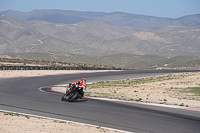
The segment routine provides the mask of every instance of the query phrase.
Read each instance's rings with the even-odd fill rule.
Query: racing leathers
[[[77,81],[69,84],[69,86],[67,90],[66,89],[66,94],[67,92],[70,88],[71,85],[79,85],[79,89],[82,90],[81,93],[81,94],[80,98],[84,97],[84,93],[86,89],[87,85],[86,84],[86,79],[84,78],[82,78],[81,81]]]

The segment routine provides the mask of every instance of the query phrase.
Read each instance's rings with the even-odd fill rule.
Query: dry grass
[[[130,79],[119,81],[113,81],[101,82],[95,83],[91,85],[88,85],[86,94],[87,96],[100,97],[123,100],[136,101],[165,104],[176,105],[191,107],[195,107],[200,108],[200,73],[195,73],[172,74],[171,74],[164,76],[151,77],[147,78],[135,79],[128,80]]]

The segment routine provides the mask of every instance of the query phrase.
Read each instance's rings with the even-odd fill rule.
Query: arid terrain
[[[89,70],[6,70],[4,71],[0,71],[0,78],[18,77],[21,76],[28,76],[43,75],[59,74],[68,74],[77,73],[81,73],[88,72],[86,73],[93,72],[101,72],[105,70],[91,70],[93,71]],[[107,71],[106,69],[105,71]]]
[[[181,22],[172,22],[168,23],[169,19],[157,20],[153,21],[156,26],[148,29],[144,28],[154,20],[156,18],[146,17],[138,19],[127,20],[127,17],[123,18],[128,24],[132,21],[140,20],[140,22],[136,22],[136,26],[143,24],[142,28],[134,28],[129,26],[120,26],[114,25],[101,21],[84,21],[72,24],[54,23],[50,23],[46,21],[35,20],[31,21],[17,19],[4,15],[0,15],[0,20],[1,24],[0,31],[1,36],[0,49],[0,54],[15,57],[20,57],[14,55],[20,53],[28,59],[37,59],[43,57],[42,61],[50,58],[57,61],[67,61],[62,57],[73,55],[69,60],[74,60],[73,56],[77,57],[81,60],[83,56],[89,55],[93,57],[118,54],[123,53],[130,53],[140,55],[153,54],[168,57],[181,56],[179,55],[200,57],[200,49],[199,45],[200,41],[199,37],[200,31],[199,22],[200,18],[198,14],[196,15],[188,16],[184,19],[192,25],[182,25]],[[48,52],[52,52],[49,57],[43,55]],[[163,24],[166,22],[165,26],[158,28],[159,24]],[[93,64],[92,60],[87,64]],[[53,56],[60,53],[57,57]],[[34,54],[33,52],[38,52],[38,54]],[[137,16],[133,15],[131,18]],[[37,51],[43,52],[41,54]],[[176,19],[171,19],[173,21]]]
[[[119,81],[112,81],[100,82],[88,85],[86,93],[87,96],[101,97],[108,98],[124,100],[133,101],[154,103],[174,105],[197,108],[200,108],[200,73],[198,72],[196,73],[191,73],[171,74],[163,76],[150,77],[146,78],[138,79],[130,79]],[[1,122],[0,127],[0,132],[4,133],[29,132],[33,133],[40,132],[46,133],[63,132],[79,132],[83,133],[104,132],[110,132],[108,133],[117,132],[111,130],[103,129],[100,127],[94,127],[78,124],[67,122],[45,119],[33,117],[19,115],[19,114],[0,112],[0,119]],[[85,72],[85,71],[59,71],[53,70],[55,71],[44,70],[46,71],[38,70],[33,71],[0,71],[0,78],[4,78],[20,76],[41,75],[68,73]],[[86,71],[88,72],[95,72],[93,71]]]
[[[16,114],[10,113],[4,113],[0,112],[0,122],[1,120],[0,129],[0,133],[43,133],[86,133],[96,133],[101,132],[114,133],[118,133],[115,131],[104,129],[100,127],[95,127],[79,124],[77,124],[69,122],[65,122],[54,120],[38,118],[34,117],[24,116]]]
[[[190,73],[172,74],[161,76],[152,77],[137,79],[130,79],[119,81],[111,81],[101,82],[90,85],[88,85],[86,94],[89,96],[97,97],[101,97],[114,99],[143,102],[152,103],[182,106],[196,108],[200,108],[200,73],[198,72],[196,73]]]

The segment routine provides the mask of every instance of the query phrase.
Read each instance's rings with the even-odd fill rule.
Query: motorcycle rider
[[[86,83],[86,79],[84,78],[82,78],[80,83],[79,86],[80,87],[84,88],[83,89],[83,92],[85,92],[87,86]]]
[[[83,78],[79,81],[75,81],[77,82],[70,83],[68,89],[66,90],[66,94],[69,89],[71,85],[79,85],[79,88],[82,89],[81,97],[80,98],[84,97],[84,93],[86,89],[87,85],[86,84],[86,80],[87,79]]]

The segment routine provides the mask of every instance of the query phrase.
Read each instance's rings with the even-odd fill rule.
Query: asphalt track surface
[[[149,105],[145,105],[134,103],[126,103],[111,101],[105,101],[86,98],[71,103],[62,101],[60,100],[62,95],[58,94],[45,93],[37,90],[39,87],[67,83],[81,79],[82,77],[86,78],[88,82],[102,81],[144,77],[149,76],[154,76],[172,73],[190,72],[192,71],[164,70],[143,70],[139,71],[127,71],[113,72],[95,73],[91,73],[68,75],[56,75],[50,76],[32,77],[20,78],[0,79],[0,110],[5,110],[30,114],[66,120],[84,123],[117,129],[131,132],[142,133],[200,133],[200,111],[191,111],[187,110],[153,106]]]

